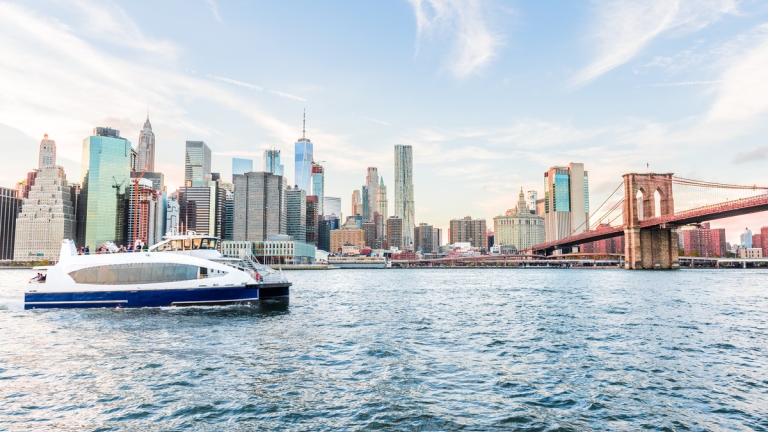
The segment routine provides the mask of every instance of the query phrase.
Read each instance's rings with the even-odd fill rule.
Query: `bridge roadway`
[[[754,213],[768,210],[768,194],[731,201],[701,207],[664,216],[639,220],[638,227],[642,229],[650,228],[682,226],[695,223],[699,223],[718,219]],[[588,231],[558,240],[535,245],[530,249],[534,252],[545,252],[624,235],[624,227],[612,227],[595,231]]]

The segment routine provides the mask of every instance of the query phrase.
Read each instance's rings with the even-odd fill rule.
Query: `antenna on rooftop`
[[[306,110],[304,107],[303,124],[303,131],[302,138],[305,139],[305,132],[306,114]]]

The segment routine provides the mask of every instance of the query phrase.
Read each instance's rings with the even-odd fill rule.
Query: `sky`
[[[36,166],[40,141],[46,133],[57,142],[58,158],[70,181],[79,181],[82,143],[97,125],[115,128],[135,145],[147,113],[156,135],[156,170],[164,173],[170,192],[183,183],[184,141],[204,140],[213,151],[213,171],[231,179],[231,157],[250,158],[260,168],[264,148],[280,148],[290,183],[294,179],[293,144],[302,134],[302,113],[306,109],[306,133],[326,171],[326,195],[342,197],[342,212],[348,212],[352,191],[364,185],[367,166],[375,166],[388,188],[391,215],[394,211],[394,144],[413,145],[416,220],[447,229],[450,219],[469,216],[488,220],[515,206],[520,189],[543,191],[543,174],[549,167],[581,161],[589,172],[591,207],[598,207],[629,172],[674,172],[677,176],[722,183],[768,185],[768,3],[744,0],[682,0],[537,2],[480,0],[307,1],[183,0],[153,1],[29,0],[0,3],[0,186],[12,187]],[[713,227],[726,227],[728,241],[736,241],[742,229],[768,225],[767,213],[714,221]]]

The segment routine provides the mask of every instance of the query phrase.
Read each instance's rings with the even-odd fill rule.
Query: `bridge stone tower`
[[[641,221],[651,219],[655,216],[662,216],[674,214],[674,204],[672,186],[673,173],[661,174],[650,173],[646,174],[631,173],[623,175],[625,200],[623,206],[625,242],[625,269],[678,269],[678,238],[676,229],[667,227],[662,224],[641,229]],[[660,209],[657,215],[655,197],[657,191],[660,197]],[[642,209],[638,205],[638,191],[641,195]],[[643,216],[641,220],[641,211]]]

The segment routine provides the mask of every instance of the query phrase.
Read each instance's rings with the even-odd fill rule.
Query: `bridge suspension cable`
[[[596,215],[600,210],[616,193],[624,184],[623,180],[610,195],[606,199],[598,208],[594,210],[590,216]],[[575,228],[573,228],[570,234],[571,236],[578,231],[578,230],[586,225],[587,221],[592,218],[587,218],[584,222]],[[588,231],[592,229],[592,224],[585,229]],[[614,204],[614,208],[610,209],[606,214],[606,215],[610,213],[615,208]]]

